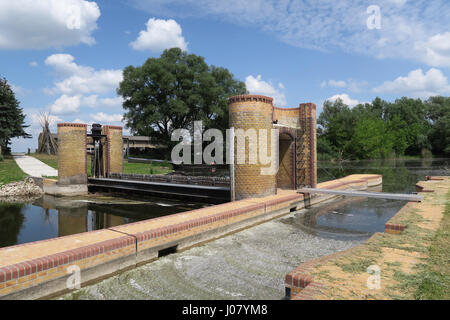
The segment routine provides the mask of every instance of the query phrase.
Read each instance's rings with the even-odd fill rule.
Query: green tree
[[[123,107],[126,111],[124,118],[126,125],[134,133],[153,137],[157,141],[170,146],[171,135],[174,129],[182,128],[187,129],[192,129],[193,121],[203,121],[205,127],[223,129],[228,128],[228,97],[239,94],[245,94],[247,91],[244,83],[235,79],[228,69],[206,65],[203,57],[187,53],[178,48],[173,48],[164,51],[159,58],[150,58],[142,66],[136,67],[130,66],[126,67],[123,73],[123,79],[117,91],[124,99]]]
[[[387,129],[390,135],[393,140],[393,149],[398,157],[404,154],[408,146],[408,124],[397,115],[395,115],[387,124]]]
[[[22,112],[22,110],[19,106],[19,101],[15,97],[14,93],[6,79],[0,79],[0,154],[10,152],[9,144],[11,139],[18,137],[31,138],[31,135],[27,134],[24,129],[29,126],[24,125],[25,116]]]
[[[428,115],[432,123],[432,127],[429,133],[428,139],[432,147],[433,153],[448,156],[450,156],[450,97],[445,97],[439,96],[437,97],[431,97],[426,103],[428,107]]]
[[[427,108],[421,99],[415,99],[404,97],[398,99],[393,103],[388,105],[386,112],[386,120],[390,121],[396,117],[399,119],[404,121],[407,125],[405,129],[406,137],[408,146],[405,150],[406,153],[411,155],[420,154],[423,147],[426,142],[424,143],[423,139],[419,139],[419,135],[428,135],[430,128],[430,124],[427,118]]]
[[[320,136],[325,138],[332,147],[334,152],[340,155],[340,157],[349,155],[347,151],[349,147],[349,144],[354,132],[354,126],[357,119],[352,111],[340,98],[333,102],[327,100],[324,104],[323,111],[320,115],[317,122],[321,127]]]
[[[373,159],[386,158],[392,153],[394,144],[394,138],[388,130],[387,125],[383,120],[371,118],[364,118],[359,120],[355,128],[351,142],[354,154],[358,159]]]

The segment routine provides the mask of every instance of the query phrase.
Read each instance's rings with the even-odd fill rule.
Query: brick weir
[[[304,195],[292,190],[279,190],[276,195],[242,200],[152,219],[115,227],[57,238],[18,245],[0,249],[0,299],[36,299],[59,295],[69,291],[68,284],[74,276],[73,270],[79,268],[81,285],[85,285],[122,271],[155,260],[166,249],[182,250],[287,214],[292,211],[301,209],[308,205],[312,205],[338,197],[334,195],[320,195],[304,200]],[[318,188],[336,189],[340,190],[353,189],[363,190],[382,183],[381,175],[351,175],[341,179],[318,184]]]

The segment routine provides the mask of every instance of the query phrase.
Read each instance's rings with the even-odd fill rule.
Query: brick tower
[[[269,165],[260,165],[258,143],[260,134],[259,129],[266,129],[268,150],[266,154],[274,159],[279,156],[275,154],[271,154],[272,143],[278,143],[278,141],[272,141],[270,134],[273,122],[272,118],[273,114],[273,99],[269,97],[258,95],[240,95],[229,98],[229,105],[230,127],[234,127],[236,136],[235,141],[235,196],[236,200],[254,197],[260,197],[276,194],[276,174],[261,174],[261,169],[269,167]],[[238,129],[246,130],[253,129],[256,134],[256,138],[245,137],[245,151],[238,147]],[[245,153],[245,164],[238,163],[239,152]],[[250,160],[256,156],[256,163]]]

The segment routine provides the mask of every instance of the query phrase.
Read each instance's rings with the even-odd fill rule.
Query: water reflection
[[[1,205],[0,203],[0,247],[10,246],[16,244],[18,240],[18,235],[25,219],[22,212],[23,204],[7,204]]]

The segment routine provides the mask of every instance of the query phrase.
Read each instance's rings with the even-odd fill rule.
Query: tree
[[[9,145],[12,138],[20,137],[27,138],[31,138],[31,135],[25,132],[25,128],[29,127],[24,124],[25,115],[22,113],[22,109],[19,107],[19,103],[6,79],[0,79],[0,153],[10,153]]]
[[[429,134],[429,140],[432,146],[433,153],[448,156],[450,156],[450,97],[444,97],[441,96],[437,97],[431,97],[426,103],[428,107],[428,113],[429,117],[433,124],[432,128]]]
[[[134,133],[153,137],[155,141],[171,146],[171,135],[174,129],[185,129],[192,130],[193,121],[203,121],[205,128],[213,128],[224,129],[228,128],[228,97],[239,94],[247,93],[244,83],[235,79],[227,69],[213,66],[208,66],[205,62],[203,57],[187,53],[178,48],[174,48],[164,51],[159,58],[150,58],[140,67],[127,66],[123,73],[123,79],[117,91],[124,99],[123,107],[126,111],[124,118],[126,125]]]
[[[323,127],[320,131],[322,136],[327,140],[337,154],[349,155],[346,152],[349,146],[350,141],[353,135],[356,118],[349,107],[343,103],[341,99],[338,99],[333,102],[327,100],[324,104],[323,110],[318,119],[318,124]]]
[[[356,126],[354,134],[351,141],[355,156],[360,159],[376,159],[385,158],[392,153],[394,142],[393,143],[394,138],[391,133],[387,129],[387,125],[383,120],[371,118],[365,118],[359,120]]]

